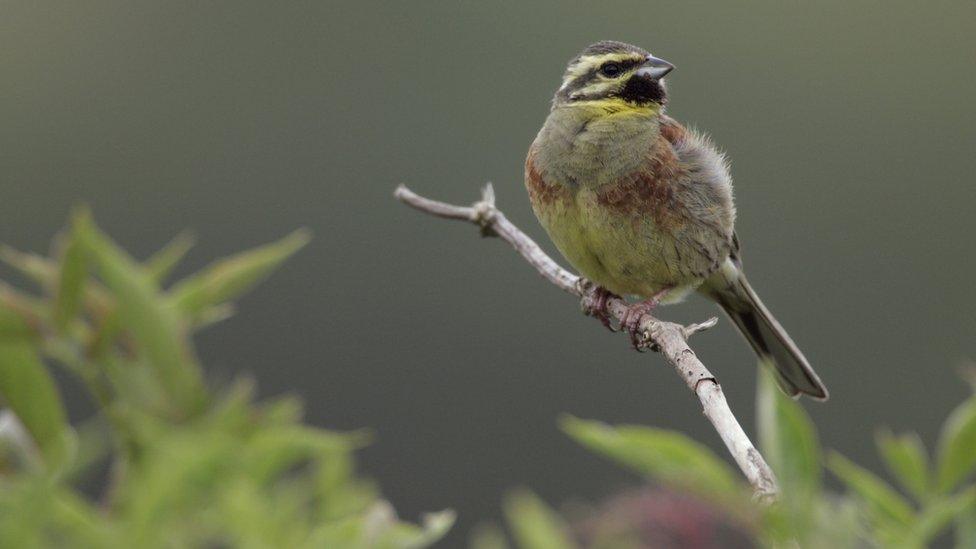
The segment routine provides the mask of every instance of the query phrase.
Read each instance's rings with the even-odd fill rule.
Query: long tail
[[[701,286],[700,291],[718,303],[732,320],[760,358],[771,364],[780,387],[790,396],[795,397],[802,393],[820,400],[828,399],[828,391],[794,342],[766,308],[750,285],[735,260],[729,259]]]

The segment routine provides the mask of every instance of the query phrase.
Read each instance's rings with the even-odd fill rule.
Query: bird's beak
[[[675,68],[674,65],[666,61],[652,56],[648,56],[645,61],[635,73],[638,76],[645,77],[654,80],[659,80],[669,73]]]

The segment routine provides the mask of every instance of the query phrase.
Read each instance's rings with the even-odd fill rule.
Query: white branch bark
[[[776,497],[778,489],[775,477],[765,460],[754,446],[731,411],[718,381],[698,358],[686,341],[691,335],[714,326],[718,320],[714,317],[702,323],[685,326],[660,320],[646,314],[640,318],[639,328],[652,348],[661,352],[690,389],[700,400],[704,414],[716,430],[759,499],[768,500]],[[595,286],[564,269],[545,253],[536,243],[510,221],[496,208],[493,187],[489,184],[484,189],[482,199],[469,207],[458,206],[423,198],[401,184],[394,193],[397,199],[418,210],[444,218],[468,221],[479,225],[484,235],[497,235],[513,246],[518,253],[547,280],[564,291],[591,303],[596,302]],[[622,299],[610,298],[606,308],[618,321],[622,321],[629,305]]]

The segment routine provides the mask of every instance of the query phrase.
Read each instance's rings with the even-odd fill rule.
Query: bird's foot
[[[593,296],[585,292],[592,283],[580,278],[580,285],[584,295],[581,304],[584,314],[597,318],[606,328],[612,332],[619,331],[620,328],[614,327],[610,321],[610,313],[607,307],[609,299],[620,297],[601,286],[595,286],[595,291]]]
[[[640,322],[644,315],[651,313],[660,303],[664,295],[672,288],[664,288],[646,300],[630,305],[627,310],[622,320],[620,329],[627,331],[630,335],[631,343],[635,350],[642,352],[648,347],[645,334],[640,331]]]

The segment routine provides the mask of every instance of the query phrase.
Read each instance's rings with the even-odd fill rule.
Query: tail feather
[[[771,365],[781,388],[789,395],[794,397],[803,394],[825,401],[829,395],[826,388],[796,345],[764,305],[749,284],[741,270],[733,260],[729,258],[723,266],[706,281],[700,290],[720,305],[750,344],[759,357]]]

